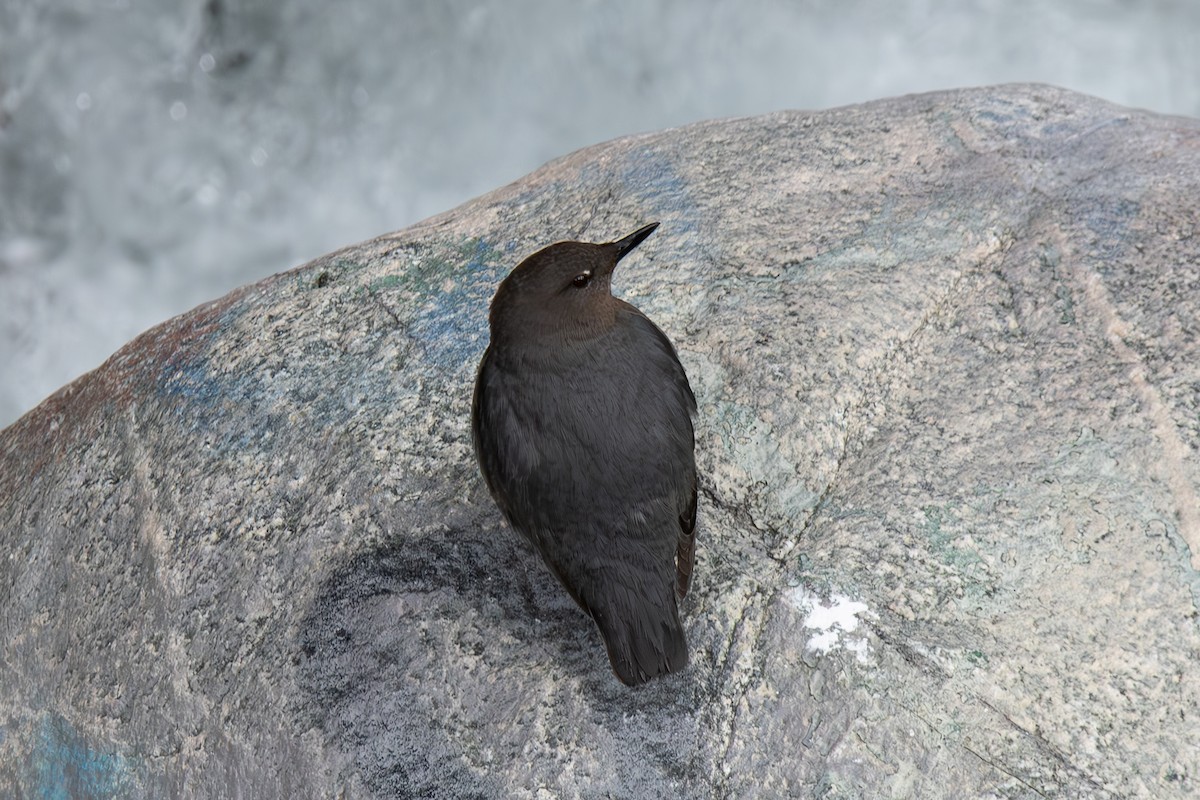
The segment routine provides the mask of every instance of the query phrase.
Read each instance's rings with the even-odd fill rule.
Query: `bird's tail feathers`
[[[647,592],[648,587],[645,583],[633,591],[626,587],[606,587],[599,593],[603,599],[587,603],[587,609],[595,621],[604,640],[613,671],[622,682],[631,686],[643,684],[653,678],[681,670],[688,664],[688,653],[685,633],[678,611],[673,583],[656,580],[654,584],[662,584],[657,591]]]

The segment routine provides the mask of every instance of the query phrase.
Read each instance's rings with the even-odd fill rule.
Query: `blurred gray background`
[[[817,109],[932,89],[1018,81],[1050,82],[1128,105],[1200,117],[1200,3],[1195,0],[736,0],[729,2],[686,0],[477,0],[324,2],[286,0],[0,0],[0,426],[6,426],[56,388],[95,366],[137,333],[204,300],[348,244],[405,226],[515,179],[559,155],[612,137],[710,118],[793,108]]]

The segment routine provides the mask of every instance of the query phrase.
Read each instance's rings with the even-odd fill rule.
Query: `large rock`
[[[622,139],[582,151],[449,213],[237,291],[150,331],[1,433],[0,792],[22,797],[1191,797],[1200,791],[1200,322],[1200,122],[1139,112],[1045,86],[1010,86],[900,98],[818,113],[786,112]],[[478,478],[468,435],[469,398],[493,287],[522,256],[558,238],[609,239],[655,219],[663,225],[617,273],[616,287],[672,335],[696,390],[702,495],[697,580],[684,608],[694,662],[686,672],[631,691],[611,676],[598,634],[501,519]]]

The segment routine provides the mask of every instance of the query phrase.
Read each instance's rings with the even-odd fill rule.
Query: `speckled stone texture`
[[[1050,87],[1018,85],[912,96],[846,108],[707,123],[596,145],[439,217],[242,289],[155,328],[0,433],[0,795],[21,797],[682,798],[1185,798],[1200,791],[1200,122],[1135,111]],[[617,270],[615,291],[639,306],[675,340],[699,400],[697,456],[703,481],[696,581],[684,608],[694,662],[686,672],[631,691],[611,676],[598,634],[490,503],[470,451],[469,398],[495,284],[526,254],[557,239],[607,240],[657,219],[663,227]]]

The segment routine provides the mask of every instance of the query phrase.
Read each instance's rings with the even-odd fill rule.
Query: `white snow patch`
[[[869,645],[865,634],[855,634],[860,624],[859,614],[870,614],[868,606],[845,595],[833,593],[827,600],[817,595],[805,586],[798,586],[787,593],[787,599],[805,615],[803,626],[814,631],[807,643],[807,649],[823,655],[838,647],[853,652],[859,661],[865,663],[869,654]]]

